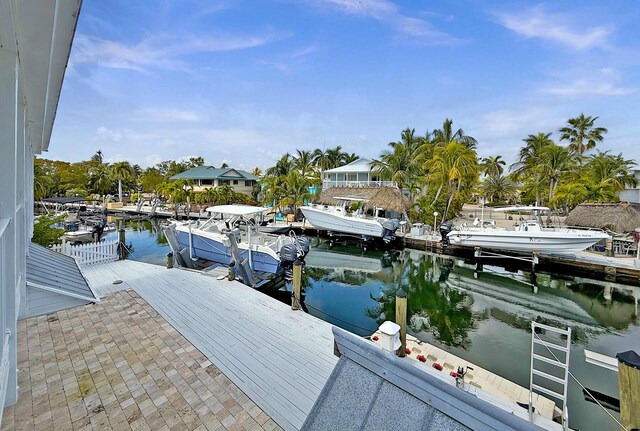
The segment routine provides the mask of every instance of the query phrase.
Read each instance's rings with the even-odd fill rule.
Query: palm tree
[[[342,166],[347,163],[347,160],[351,158],[354,154],[349,155],[348,153],[343,152],[341,146],[336,146],[335,148],[331,148],[324,151],[317,149],[313,151],[313,162],[321,171],[325,171],[331,169]]]
[[[540,132],[536,135],[529,135],[522,140],[526,143],[520,150],[518,161],[511,165],[512,174],[512,179],[516,181],[524,180],[526,189],[530,190],[535,192],[536,205],[541,204],[541,198],[542,186],[546,184],[541,168],[542,160],[542,154],[545,148],[556,145],[550,137],[551,133],[544,133]]]
[[[294,215],[298,207],[304,205],[312,196],[309,192],[309,187],[311,183],[309,179],[305,177],[299,172],[294,170],[283,178],[281,184],[282,190],[282,194],[279,205],[292,207]]]
[[[479,170],[479,166],[476,152],[465,144],[454,140],[446,145],[438,145],[434,150],[433,158],[424,163],[424,167],[429,170],[427,180],[438,185],[439,188],[434,199],[434,204],[444,187],[448,194],[448,201],[442,216],[445,221],[452,202],[456,194],[464,187],[471,187],[477,181]]]
[[[293,169],[294,165],[294,161],[290,154],[286,153],[277,161],[275,165],[269,168],[265,172],[265,176],[276,177],[286,175]]]
[[[107,166],[103,164],[99,164],[90,173],[90,182],[92,186],[93,191],[97,193],[105,195],[109,193],[113,190],[114,183]]]
[[[501,202],[507,201],[516,195],[517,188],[516,184],[507,177],[500,175],[489,175],[483,180],[481,188],[485,196],[492,202],[496,201]]]
[[[626,187],[637,187],[638,180],[633,173],[632,168],[636,161],[629,159],[624,159],[621,152],[617,155],[611,155],[608,151],[604,152],[599,151],[598,154],[590,156],[589,160],[585,167],[589,174],[588,176],[593,179],[596,183],[611,183],[615,191],[622,190]]]
[[[594,127],[594,123],[599,117],[586,116],[582,113],[578,117],[567,120],[568,125],[559,129],[561,136],[560,141],[565,140],[569,141],[569,148],[579,156],[581,156],[586,152],[594,148],[599,143],[603,141],[603,135],[609,131],[603,127]]]
[[[495,176],[498,177],[502,175],[504,171],[504,167],[506,164],[504,160],[501,160],[503,156],[497,155],[499,156],[492,156],[486,157],[482,159],[482,165],[484,174],[489,177]]]
[[[549,202],[552,201],[555,188],[562,177],[573,170],[577,166],[575,154],[571,152],[568,148],[553,144],[544,148],[541,155],[541,168],[544,175],[549,181]]]
[[[383,178],[395,182],[401,191],[406,187],[411,188],[415,185],[415,181],[419,175],[421,166],[419,162],[418,151],[422,144],[422,139],[415,136],[415,129],[411,129],[407,128],[401,132],[401,140],[397,142],[390,142],[388,145],[392,148],[382,152],[379,158],[372,161],[371,167],[372,171],[377,173]]]
[[[466,135],[462,129],[459,129],[453,133],[453,120],[447,118],[443,123],[442,129],[437,129],[433,131],[432,138],[434,145],[447,145],[454,141],[464,144],[468,149],[475,149],[477,145],[477,142],[475,138]]]
[[[313,162],[313,153],[309,151],[303,150],[296,150],[297,155],[293,161],[293,165],[300,173],[303,177],[307,177],[313,174],[314,169]]]
[[[256,166],[256,168],[255,166],[251,172],[252,175],[257,177],[261,177],[262,176],[262,172],[260,168]]]
[[[117,179],[118,183],[118,188],[119,202],[122,202],[122,180],[133,178],[135,176],[135,172],[133,168],[129,162],[124,161],[122,162],[117,162],[110,166],[110,171],[113,176]]]

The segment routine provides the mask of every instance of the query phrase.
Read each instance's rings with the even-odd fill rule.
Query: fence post
[[[293,282],[292,302],[291,306],[292,310],[299,310],[301,301],[301,289],[302,267],[302,262],[299,260],[297,258],[293,264]]]

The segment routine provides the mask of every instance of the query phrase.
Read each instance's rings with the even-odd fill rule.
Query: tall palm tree
[[[312,175],[314,170],[313,159],[313,154],[311,151],[301,150],[296,150],[297,154],[293,161],[293,165],[300,173],[304,177],[308,177]]]
[[[277,161],[275,165],[269,168],[265,172],[266,176],[276,177],[288,174],[294,167],[294,161],[292,157],[288,152]]]
[[[342,151],[342,147],[338,145],[338,146],[326,150],[316,149],[313,153],[313,163],[322,171],[331,169],[342,166],[348,162],[346,161],[351,155]]]
[[[112,177],[107,166],[103,164],[101,164],[94,167],[90,173],[90,182],[92,186],[93,191],[97,193],[105,195],[112,192],[114,184]]]
[[[388,144],[391,148],[382,152],[379,158],[372,161],[371,168],[373,172],[377,172],[382,178],[395,182],[401,191],[405,188],[414,188],[415,182],[420,174],[421,167],[418,151],[422,144],[422,139],[415,136],[415,129],[411,129],[407,128],[401,132],[401,140],[396,142],[391,142]]]
[[[438,145],[434,150],[433,158],[425,162],[424,167],[429,170],[427,180],[438,185],[439,189],[434,200],[434,204],[443,188],[446,188],[448,195],[447,204],[442,216],[445,221],[452,202],[455,196],[464,187],[470,187],[474,185],[477,180],[479,171],[479,165],[476,152],[465,144],[453,140],[449,144],[443,145]]]
[[[498,177],[502,175],[504,171],[504,167],[506,163],[499,154],[498,156],[491,156],[483,158],[481,162],[482,163],[483,171],[486,176],[491,177],[495,176]]]
[[[544,148],[541,155],[541,169],[545,176],[549,181],[549,202],[551,202],[553,198],[555,188],[562,177],[569,173],[577,166],[575,154],[571,152],[568,148],[557,145],[551,145]]]
[[[492,202],[496,201],[503,202],[508,200],[515,196],[517,189],[516,184],[507,177],[500,175],[489,175],[483,180],[481,188],[487,198]]]
[[[294,213],[294,215],[298,207],[304,205],[312,196],[309,192],[309,186],[311,185],[311,181],[299,172],[295,170],[282,178],[281,188],[282,186],[282,195],[280,201],[280,206],[288,206],[292,208]]]
[[[560,141],[565,140],[569,141],[569,148],[579,156],[581,156],[586,152],[592,149],[605,138],[602,136],[609,131],[603,127],[594,127],[594,123],[600,117],[585,116],[582,112],[580,116],[568,120],[566,126],[559,129],[561,136]]]
[[[511,165],[512,174],[512,178],[517,181],[525,181],[524,188],[535,191],[536,204],[541,204],[541,194],[543,190],[542,186],[546,186],[546,180],[543,174],[541,166],[542,162],[542,156],[544,149],[550,146],[556,146],[550,137],[551,133],[544,133],[540,132],[536,135],[529,135],[523,139],[525,145],[520,149],[519,154],[518,161]]]
[[[461,128],[454,132],[453,129],[453,120],[447,118],[443,123],[442,129],[435,129],[432,134],[432,139],[435,145],[445,145],[445,146],[454,141],[464,144],[468,149],[475,149],[477,145],[476,139],[465,134]]]
[[[122,202],[122,181],[124,180],[133,178],[135,176],[135,172],[133,168],[129,162],[124,161],[122,162],[116,162],[110,166],[110,171],[118,183],[118,188],[119,202]]]

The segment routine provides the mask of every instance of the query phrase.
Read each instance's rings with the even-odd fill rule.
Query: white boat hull
[[[479,247],[488,249],[534,253],[569,254],[580,252],[609,236],[605,232],[572,230],[542,231],[529,232],[525,231],[491,230],[470,230],[453,230],[447,235],[449,240],[452,244],[471,247]]]
[[[300,208],[308,222],[313,226],[318,229],[341,233],[349,235],[377,238],[382,238],[384,230],[381,223],[375,219],[360,218],[346,215],[308,206],[304,206]]]

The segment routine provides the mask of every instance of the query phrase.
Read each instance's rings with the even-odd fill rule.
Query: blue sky
[[[162,160],[201,155],[210,164],[228,163],[239,168],[268,167],[285,152],[341,145],[347,151],[374,158],[408,126],[419,134],[440,127],[446,117],[479,141],[479,155],[500,155],[511,163],[524,137],[539,132],[555,132],[567,119],[581,114],[600,116],[597,124],[610,130],[602,147],[640,161],[640,39],[638,31],[640,4],[635,1],[532,2],[339,0],[192,0],[176,1],[84,0],[53,131],[50,151],[45,157],[73,161],[87,159],[100,148],[108,162],[128,160],[146,167]]]

